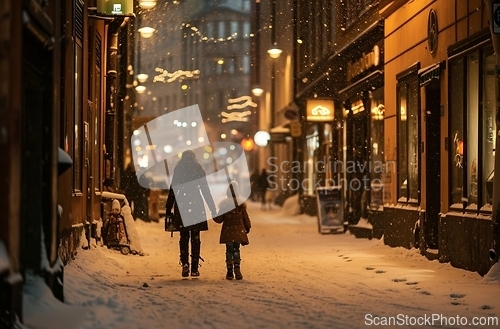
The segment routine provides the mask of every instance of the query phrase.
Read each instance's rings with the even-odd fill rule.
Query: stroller
[[[105,218],[102,229],[102,233],[103,243],[110,249],[121,250],[119,251],[124,255],[131,253],[130,242],[128,235],[124,217],[121,213],[121,207],[120,202],[115,198],[112,202],[111,212],[110,210]],[[114,212],[115,209],[119,211]]]

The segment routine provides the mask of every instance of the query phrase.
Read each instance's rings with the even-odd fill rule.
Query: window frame
[[[400,151],[402,149],[400,136],[402,119],[401,116],[401,111],[396,111],[397,121],[396,129],[397,143],[397,201],[398,203],[418,205],[421,201],[421,140],[420,127],[421,129],[420,107],[421,109],[419,77],[418,72],[420,68],[420,62],[418,62],[396,76],[397,83],[396,86],[396,107],[401,109],[401,87],[405,86],[406,108],[406,135],[405,143],[406,147],[406,157],[409,153],[411,143],[409,131],[409,124],[410,110],[415,112],[417,120],[416,131],[417,129],[416,152],[417,152],[416,159],[416,185],[417,193],[416,198],[411,195],[411,191],[414,187],[410,184],[410,162],[408,156],[406,162],[406,190],[403,194],[402,180],[401,182],[401,159],[402,155]],[[416,99],[415,110],[409,108],[411,89],[411,84],[416,84]]]
[[[486,181],[491,173],[484,171],[484,166],[482,161],[476,160],[476,171],[477,195],[476,199],[471,202],[470,194],[471,184],[472,161],[469,157],[468,149],[473,148],[477,148],[477,159],[481,159],[485,156],[484,135],[485,108],[484,104],[485,100],[485,91],[484,87],[486,74],[485,68],[486,58],[494,54],[492,45],[489,43],[480,47],[472,47],[456,55],[452,56],[448,59],[450,69],[448,73],[448,96],[449,100],[448,137],[449,161],[448,167],[449,183],[449,200],[448,208],[452,210],[477,214],[484,211],[482,210],[488,203],[488,196],[486,192]],[[457,87],[457,83],[461,83],[463,90],[461,102],[462,106],[461,117],[462,125],[463,137],[462,168],[460,177],[462,182],[461,191],[461,203],[453,198],[454,179],[459,179],[452,176],[455,168],[455,154],[453,151],[455,147],[452,123],[455,112],[453,107],[452,97],[457,97],[450,91]],[[471,107],[469,91],[470,76],[469,73],[469,64],[470,58],[477,54],[478,64],[477,104],[473,104],[477,110],[477,127],[469,127],[469,119]],[[452,76],[452,68],[456,65],[461,69],[463,80],[455,82]],[[477,144],[471,146],[470,131],[477,131]],[[495,113],[495,109],[492,109],[494,118]]]

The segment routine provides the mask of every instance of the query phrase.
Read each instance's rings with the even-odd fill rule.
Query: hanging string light
[[[199,29],[195,26],[194,26],[189,23],[183,23],[181,27],[189,29],[191,30],[191,35],[195,37],[195,35],[199,37],[199,41],[216,43],[219,42],[228,42],[232,41],[237,38],[238,34],[237,32],[234,33],[226,37],[214,38],[216,37],[210,37],[210,38],[202,34]]]
[[[250,96],[241,96],[236,98],[228,99],[228,101],[231,105],[227,105],[227,110],[238,110],[243,109],[247,107],[255,107],[258,105],[253,102]],[[252,113],[252,111],[249,110],[241,112],[224,112],[226,111],[221,112],[222,119],[222,123],[234,121],[238,121],[245,122],[249,120],[248,116],[249,117]]]
[[[185,71],[187,70],[178,70],[172,73],[171,73],[164,69],[160,68],[156,68],[155,71],[159,73],[159,75],[157,75],[153,78],[153,82],[160,82],[169,83],[174,81],[182,77],[189,78],[196,78],[199,76],[200,72],[199,70]]]
[[[254,102],[253,102],[251,97],[249,96],[243,96],[236,98],[227,100],[229,101],[227,102],[233,105],[226,106],[228,110],[238,109],[242,109],[249,106],[251,107],[255,107],[258,105]],[[238,102],[242,102],[244,103],[236,104]]]
[[[252,113],[251,111],[237,112],[231,112],[229,113],[224,111],[220,113],[223,117],[221,121],[224,123],[232,121],[236,121],[245,122],[249,120],[248,115],[249,117]]]

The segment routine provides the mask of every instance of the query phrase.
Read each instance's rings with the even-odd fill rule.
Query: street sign
[[[493,3],[493,8],[492,12],[493,18],[492,16],[493,26],[493,32],[497,34],[500,33],[500,3]]]

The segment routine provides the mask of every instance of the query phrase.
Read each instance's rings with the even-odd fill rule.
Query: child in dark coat
[[[219,216],[213,219],[217,223],[223,223],[220,236],[220,243],[226,245],[226,260],[227,270],[226,279],[230,280],[234,278],[237,280],[243,279],[240,268],[240,245],[244,246],[250,244],[247,235],[250,231],[251,227],[251,222],[247,212],[245,203],[238,204],[238,184],[233,181],[227,190],[227,197],[220,202],[219,207]]]
[[[121,213],[121,209],[119,201],[115,198],[112,202],[112,207],[111,211],[105,221],[103,227],[103,235],[104,243],[109,247],[113,247],[121,245],[128,243],[127,238],[126,230],[124,222],[124,218]]]

